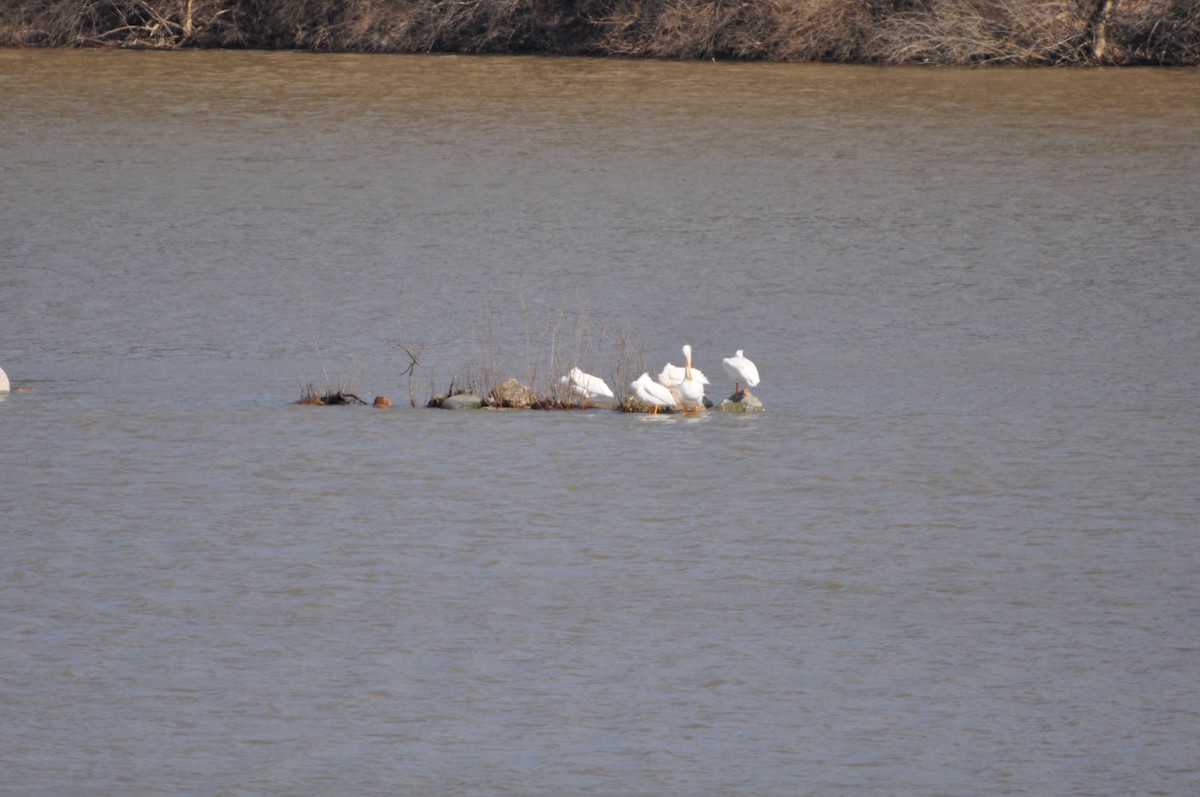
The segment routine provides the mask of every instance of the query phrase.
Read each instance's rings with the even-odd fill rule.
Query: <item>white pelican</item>
[[[677,387],[685,378],[685,367],[676,366],[668,362],[657,377],[658,383],[668,388]],[[693,367],[691,370],[693,380],[702,385],[706,385],[710,384],[709,379],[697,368]]]
[[[653,381],[647,371],[630,385],[635,397],[644,404],[648,405],[653,413],[657,413],[659,407],[676,407],[676,402],[669,389]]]
[[[569,385],[575,395],[580,397],[585,407],[592,398],[613,398],[614,394],[607,384],[600,378],[583,372],[576,366],[571,369],[566,376],[560,377],[560,384]]]
[[[685,412],[696,412],[703,406],[704,391],[703,384],[694,378],[694,370],[691,366],[691,359],[692,351],[690,345],[684,345],[682,350],[685,358],[685,377],[678,386],[680,402]]]
[[[5,393],[10,392],[10,383],[6,374],[2,368],[0,368],[0,393]]]
[[[743,355],[743,350],[737,350],[736,356],[722,359],[723,367],[727,374],[735,383],[735,392],[745,392],[751,387],[759,385],[759,376],[758,371],[754,363]],[[746,388],[741,388],[741,383],[745,383]]]

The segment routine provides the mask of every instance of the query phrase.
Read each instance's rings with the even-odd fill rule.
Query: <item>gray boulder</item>
[[[476,394],[456,394],[451,396],[437,395],[430,399],[428,406],[438,408],[450,410],[478,409],[483,406],[482,399]]]
[[[763,411],[764,407],[759,399],[747,391],[743,393],[735,393],[711,409],[716,412],[729,412],[738,413]]]

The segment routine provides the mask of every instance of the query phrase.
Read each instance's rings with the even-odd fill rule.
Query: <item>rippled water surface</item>
[[[1200,73],[1186,70],[891,70],[821,66],[195,52],[5,51],[0,62],[0,362],[19,391],[0,399],[0,794],[1192,795],[1200,791],[1200,497]],[[613,412],[448,412],[407,407],[448,385],[496,375],[547,380],[575,361],[621,388],[629,372],[676,361],[691,342],[717,401],[733,390],[718,362],[740,347],[759,364],[764,414],[661,418]],[[392,410],[293,406],[307,384],[392,396]],[[405,347],[420,355],[411,381]]]

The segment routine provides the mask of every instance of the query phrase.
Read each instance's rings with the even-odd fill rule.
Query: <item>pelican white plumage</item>
[[[668,388],[677,387],[685,378],[685,368],[680,366],[676,366],[668,362],[657,377],[658,383]],[[693,367],[691,370],[693,379],[701,385],[706,385],[710,384],[710,380],[704,375],[700,369]]]
[[[0,368],[0,393],[6,393],[10,392],[10,383],[6,374],[2,368]]]
[[[657,412],[660,407],[676,407],[676,401],[670,390],[652,380],[646,371],[636,380],[632,382],[630,386],[638,400],[651,408],[652,412]]]
[[[560,384],[569,385],[574,395],[580,397],[585,406],[592,399],[614,398],[613,392],[605,382],[599,377],[583,372],[576,366],[571,369],[568,374],[560,378]]]
[[[753,362],[744,356],[743,351],[738,349],[734,357],[722,359],[722,365],[729,378],[735,382],[735,392],[745,392],[751,387],[759,385],[759,374],[757,368]],[[741,383],[745,383],[746,387],[742,388]]]
[[[685,377],[678,386],[680,402],[685,412],[696,412],[703,406],[704,390],[703,385],[695,379],[694,369],[691,367],[692,351],[690,344],[682,347],[685,360]]]

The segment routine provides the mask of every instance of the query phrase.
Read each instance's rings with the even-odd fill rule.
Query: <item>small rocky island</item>
[[[552,410],[589,409],[639,413],[664,414],[685,414],[689,412],[681,408],[656,408],[641,401],[636,396],[628,396],[619,402],[590,402],[587,406],[553,397],[541,397],[531,388],[511,377],[496,387],[485,397],[469,392],[450,394],[443,393],[435,395],[428,400],[426,407],[451,410],[488,409],[531,409]],[[749,391],[735,393],[716,404],[705,397],[702,407],[690,412],[704,411],[738,413],[763,411],[764,407],[761,401]]]
[[[716,404],[706,395],[710,380],[691,364],[691,346],[684,345],[684,367],[668,363],[654,379],[645,371],[625,389],[614,392],[602,378],[584,372],[576,365],[541,391],[510,376],[485,392],[474,385],[460,389],[452,383],[450,388],[429,398],[424,407],[451,410],[506,409],[519,410],[601,410],[653,414],[698,414],[704,412],[746,413],[764,411],[763,403],[748,390],[759,384],[757,367],[738,350],[735,355],[722,360],[722,367],[736,388],[732,394]],[[368,405],[346,384],[320,392],[309,383],[296,404],[323,406]],[[371,405],[382,410],[392,406],[391,398],[380,394]],[[415,397],[409,402],[416,407]]]

